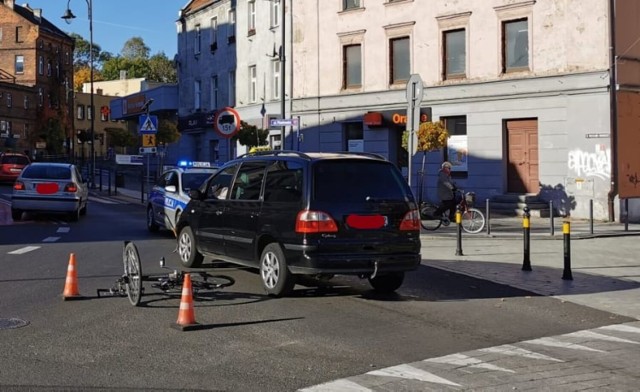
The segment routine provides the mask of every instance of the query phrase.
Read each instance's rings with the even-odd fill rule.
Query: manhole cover
[[[29,324],[29,322],[28,321],[16,318],[0,318],[0,330],[9,329],[13,329],[23,327]]]

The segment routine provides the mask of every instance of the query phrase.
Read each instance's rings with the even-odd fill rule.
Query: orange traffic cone
[[[63,299],[68,300],[81,298],[81,295],[79,294],[77,278],[76,263],[75,254],[71,252],[70,256],[65,283],[63,294]]]
[[[178,318],[176,322],[173,326],[175,328],[184,331],[196,329],[199,325],[195,320],[195,315],[193,303],[191,276],[187,273],[184,277]]]

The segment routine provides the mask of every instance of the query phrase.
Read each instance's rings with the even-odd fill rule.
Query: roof
[[[44,31],[68,40],[73,41],[72,38],[49,21],[46,18],[42,17],[39,18],[34,15],[34,10],[27,4],[22,5],[14,4],[14,11],[19,15],[35,25],[37,25]]]
[[[192,0],[184,6],[181,11],[181,16],[183,16],[193,12],[195,12],[201,9],[213,4],[216,0]]]

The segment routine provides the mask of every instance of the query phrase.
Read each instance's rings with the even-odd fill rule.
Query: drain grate
[[[23,327],[28,325],[29,323],[28,321],[16,318],[0,318],[0,330],[9,329],[14,329]]]

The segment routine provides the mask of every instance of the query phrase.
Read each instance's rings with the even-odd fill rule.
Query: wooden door
[[[507,154],[508,158],[507,177],[507,191],[511,193],[530,193],[537,194],[539,191],[538,132],[537,119],[529,119],[525,120],[510,120],[506,122],[507,138]]]

